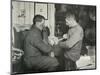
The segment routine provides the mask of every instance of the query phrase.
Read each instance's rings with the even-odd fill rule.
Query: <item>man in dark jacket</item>
[[[34,23],[31,29],[28,33],[25,39],[24,44],[24,50],[25,52],[24,57],[24,61],[26,65],[29,69],[34,69],[40,71],[42,70],[47,71],[55,71],[57,66],[58,66],[58,62],[56,58],[52,57],[49,56],[49,53],[53,50],[52,47],[44,42],[43,39],[42,31],[44,26],[45,20],[45,18],[44,17],[40,15],[36,15],[33,20],[33,24]]]

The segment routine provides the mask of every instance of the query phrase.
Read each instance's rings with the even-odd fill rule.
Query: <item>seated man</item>
[[[69,13],[66,14],[66,19],[65,17],[66,25],[70,26],[69,27],[69,28],[67,36],[67,40],[65,41],[61,41],[57,44],[62,48],[66,48],[63,50],[65,50],[64,54],[65,58],[65,62],[66,66],[65,70],[75,70],[76,68],[76,62],[80,57],[82,43],[83,37],[83,30],[81,26],[80,26],[76,20],[74,13],[69,12]]]
[[[40,15],[36,15],[33,19],[33,23],[35,24],[33,24],[31,29],[28,33],[25,39],[24,44],[24,49],[25,53],[24,54],[24,61],[26,65],[29,69],[34,69],[38,71],[56,71],[56,67],[58,66],[58,62],[56,58],[54,57],[50,57],[49,55],[52,50],[53,50],[51,46],[50,45],[45,43],[43,40],[43,36],[42,31],[44,27],[45,19],[44,17]]]

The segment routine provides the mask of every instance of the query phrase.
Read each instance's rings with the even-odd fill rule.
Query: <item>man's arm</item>
[[[79,40],[82,40],[83,36],[83,31],[81,30],[76,30],[76,32],[73,32],[73,36],[72,34],[69,39],[63,42],[59,42],[60,47],[66,48],[70,48],[74,46]]]
[[[30,41],[32,44],[33,45],[40,50],[45,53],[49,53],[52,49],[53,48],[49,45],[45,44],[42,38],[41,34],[37,33],[35,34],[30,36],[34,37],[30,39],[32,40]]]

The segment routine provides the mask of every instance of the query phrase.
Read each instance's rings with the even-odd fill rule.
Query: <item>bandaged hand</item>
[[[49,39],[49,44],[53,45],[51,46],[58,44],[59,41],[57,37],[53,36],[50,36]]]
[[[49,56],[51,57],[55,57],[55,55],[53,51],[51,52],[50,52]]]

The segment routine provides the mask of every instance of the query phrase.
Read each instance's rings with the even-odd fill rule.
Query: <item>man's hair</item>
[[[33,23],[35,26],[36,22],[40,22],[44,19],[45,21],[45,17],[41,15],[35,15],[33,19]]]
[[[75,16],[75,14],[71,12],[67,12],[65,16],[65,18],[68,18],[73,16],[74,18]]]
[[[78,15],[77,15],[73,12],[67,12],[65,16],[65,18],[70,18],[71,17],[75,18],[75,19],[78,23]]]

